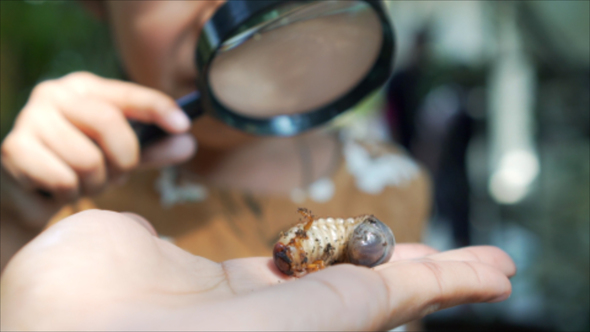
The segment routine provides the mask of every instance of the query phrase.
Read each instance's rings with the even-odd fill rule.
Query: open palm
[[[191,254],[157,237],[149,225],[136,215],[94,210],[80,213],[64,220],[46,230],[21,250],[6,267],[1,280],[1,322],[3,330],[27,329],[42,330],[315,330],[358,330],[389,329],[440,309],[464,303],[501,301],[509,296],[511,288],[508,278],[516,272],[512,260],[500,250],[492,247],[474,247],[439,253],[423,245],[398,245],[390,262],[372,269],[344,264],[327,268],[299,279],[288,278],[280,274],[269,258],[255,258],[239,259],[218,263]]]

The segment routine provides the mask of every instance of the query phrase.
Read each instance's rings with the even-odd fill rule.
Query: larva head
[[[347,253],[349,262],[356,265],[361,265],[371,267],[387,262],[392,256],[395,244],[394,234],[389,227],[373,216],[367,216],[366,219],[356,226],[350,239],[348,244]]]
[[[287,275],[293,275],[292,262],[293,264],[290,253],[290,248],[279,242],[275,244],[273,250],[273,254],[274,262],[278,269],[283,273]]]

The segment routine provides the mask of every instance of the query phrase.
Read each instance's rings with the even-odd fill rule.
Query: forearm
[[[39,232],[23,228],[19,226],[18,222],[12,219],[9,214],[2,210],[0,213],[0,271],[3,271],[5,266],[18,250],[35,237]]]
[[[43,197],[31,189],[25,188],[19,183],[2,167],[0,170],[0,211],[2,218],[7,218],[11,220],[16,224],[21,225],[25,228],[30,228],[31,230],[38,231],[42,230],[53,215],[59,211],[67,202],[63,201],[60,202],[53,198]]]
[[[0,241],[1,239],[0,268],[3,270],[5,266],[12,256],[23,246],[41,232],[51,217],[59,209],[60,205],[46,201],[41,197],[36,197],[17,185],[2,168],[0,171]]]

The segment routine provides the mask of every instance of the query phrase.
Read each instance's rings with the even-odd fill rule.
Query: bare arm
[[[18,250],[35,237],[37,233],[30,230],[24,229],[12,218],[11,218],[3,213],[0,216],[0,271],[3,271],[7,263],[10,259]]]

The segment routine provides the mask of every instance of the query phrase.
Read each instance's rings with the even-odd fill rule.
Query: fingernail
[[[163,118],[164,120],[169,127],[173,130],[177,132],[184,132],[188,130],[191,126],[191,122],[187,115],[183,111],[179,109],[175,109]]]
[[[511,293],[505,293],[501,295],[497,297],[496,297],[489,301],[487,302],[492,303],[501,302],[507,300],[509,298],[510,298]]]

